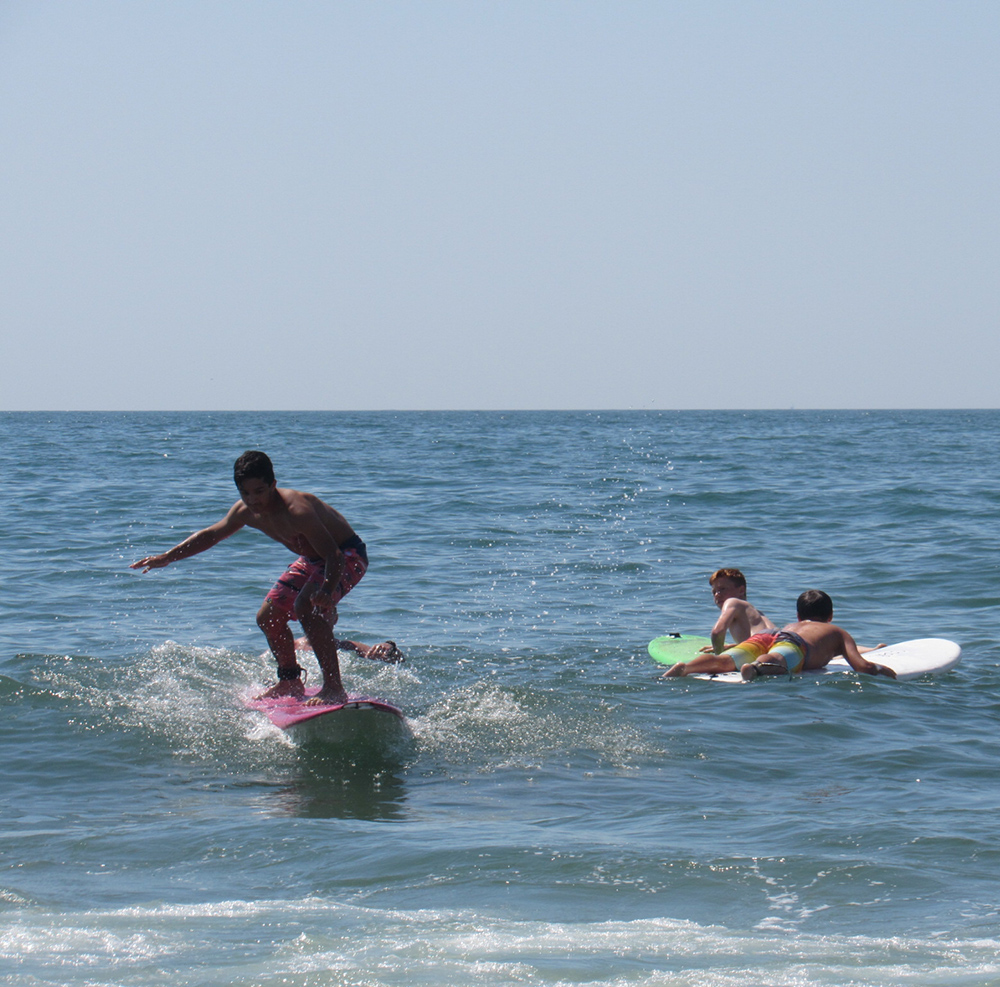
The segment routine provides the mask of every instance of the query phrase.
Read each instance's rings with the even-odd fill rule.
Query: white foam
[[[367,987],[554,985],[586,984],[590,987],[756,987],[763,984],[787,987],[918,985],[924,987],[984,984],[996,979],[1000,941],[992,939],[791,935],[764,929],[742,932],[665,918],[596,922],[552,922],[505,918],[466,911],[376,909],[309,898],[295,901],[225,902],[56,914],[37,908],[7,912],[0,923],[0,955],[5,967],[0,984],[118,985],[235,983],[316,985],[363,984]]]

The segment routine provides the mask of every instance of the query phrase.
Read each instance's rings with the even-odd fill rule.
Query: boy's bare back
[[[852,636],[841,627],[825,621],[804,620],[786,625],[783,629],[797,634],[810,646],[802,670],[812,670],[825,667],[834,657],[843,656],[855,670],[873,674],[882,674],[894,678],[895,674],[889,669],[864,657]]]
[[[724,603],[720,617],[720,622],[724,621],[734,641],[738,643],[753,635],[767,630],[774,629],[774,624],[751,603],[744,599],[730,598]]]
[[[799,635],[810,647],[803,669],[815,669],[824,667],[832,658],[843,655],[847,658],[848,650],[853,649],[857,655],[857,647],[852,637],[840,627],[831,623],[809,620],[805,620],[788,624],[782,629]]]

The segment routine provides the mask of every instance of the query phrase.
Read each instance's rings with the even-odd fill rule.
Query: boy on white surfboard
[[[674,664],[662,677],[681,677],[692,674],[739,670],[745,681],[751,681],[761,675],[787,674],[823,668],[834,658],[842,655],[854,671],[896,678],[895,672],[886,666],[870,661],[862,656],[852,636],[832,622],[833,612],[832,599],[820,590],[808,590],[800,595],[797,601],[797,621],[787,625],[780,631],[754,635],[720,655],[702,655],[689,662]],[[732,667],[717,670],[714,666],[723,658],[728,659]]]

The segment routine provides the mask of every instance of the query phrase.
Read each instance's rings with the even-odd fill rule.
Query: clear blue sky
[[[5,0],[0,6],[0,204],[2,267],[0,409],[240,409],[997,407],[1000,358],[1000,2],[905,0],[685,0],[313,0]]]

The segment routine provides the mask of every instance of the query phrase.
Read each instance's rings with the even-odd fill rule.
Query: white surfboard
[[[869,660],[893,668],[899,681],[913,679],[927,675],[940,675],[955,667],[961,661],[961,649],[959,645],[949,640],[938,638],[925,638],[906,641],[864,654]],[[857,675],[843,657],[833,658],[825,668],[800,673],[804,679],[848,674]],[[713,675],[703,674],[690,676],[718,682],[743,682],[741,673],[735,671]],[[788,677],[782,676],[765,676],[756,681],[780,680]],[[877,676],[879,682],[893,681],[883,676]]]

